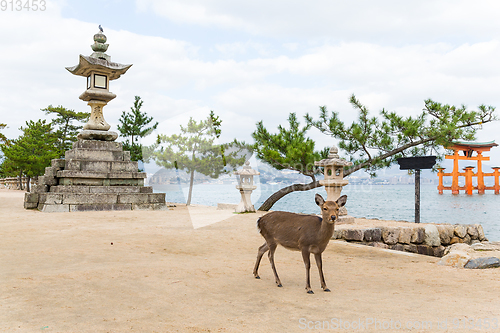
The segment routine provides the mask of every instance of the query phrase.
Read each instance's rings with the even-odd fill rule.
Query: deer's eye
[[[326,207],[322,209],[324,209],[326,212],[327,208]]]

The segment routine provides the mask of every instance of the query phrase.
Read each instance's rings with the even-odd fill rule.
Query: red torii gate
[[[459,190],[465,190],[467,194],[472,195],[473,189],[477,189],[479,194],[484,194],[484,190],[494,190],[495,194],[499,194],[500,190],[499,181],[499,171],[500,167],[493,167],[493,173],[483,173],[482,168],[482,161],[489,161],[491,157],[486,157],[482,155],[483,152],[488,151],[493,147],[499,146],[493,141],[480,143],[461,141],[456,141],[446,148],[454,150],[454,154],[445,156],[446,159],[453,159],[453,169],[452,173],[444,173],[444,168],[438,168],[439,183],[438,188],[439,194],[443,194],[443,190],[451,190],[453,194],[459,194]],[[464,168],[464,172],[459,172],[458,160],[473,160],[477,161],[477,172],[473,173],[474,166],[468,166]],[[496,185],[488,187],[484,185],[484,177],[493,175]],[[443,176],[452,176],[452,186],[443,186]],[[465,186],[459,186],[458,181],[459,176],[465,176]],[[472,177],[477,177],[477,186],[473,186]],[[459,156],[460,151],[464,152],[464,156]],[[475,156],[472,155],[476,152]]]

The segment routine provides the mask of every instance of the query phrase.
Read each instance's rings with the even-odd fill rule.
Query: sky
[[[113,62],[133,65],[125,75],[110,83],[110,90],[118,96],[104,108],[104,116],[114,132],[122,111],[129,110],[137,94],[145,101],[142,110],[159,122],[157,133],[170,135],[179,132],[179,126],[190,118],[205,119],[212,110],[223,119],[221,141],[230,141],[235,138],[249,142],[259,120],[273,133],[279,124],[286,125],[289,113],[295,112],[303,124],[306,112],[317,118],[320,105],[339,113],[342,120],[349,123],[358,115],[348,102],[352,93],[376,115],[383,108],[405,115],[415,115],[421,112],[427,98],[446,104],[463,105],[475,110],[480,103],[500,107],[500,1],[423,0],[417,1],[325,0],[305,1],[287,0],[247,1],[225,0],[105,0],[95,1],[57,0],[45,2],[44,10],[7,8],[0,12],[0,122],[9,125],[3,132],[9,138],[16,138],[26,121],[47,117],[39,110],[51,105],[60,105],[76,111],[90,111],[90,107],[77,98],[86,89],[86,79],[69,73],[65,68],[76,65],[80,54],[90,55],[93,36],[101,23],[108,40],[108,54]],[[485,125],[478,135],[478,141],[499,140],[499,122]],[[335,144],[335,140],[313,129],[309,132],[318,149]],[[491,164],[500,165],[500,148],[493,148]],[[154,134],[143,142],[154,139]]]

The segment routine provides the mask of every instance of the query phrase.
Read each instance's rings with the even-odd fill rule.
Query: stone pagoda
[[[65,158],[52,160],[51,166],[46,168],[44,176],[38,177],[38,184],[33,186],[31,193],[26,193],[24,207],[28,209],[38,209],[45,212],[100,211],[109,210],[166,209],[165,193],[153,193],[153,188],[144,186],[145,172],[138,172],[138,163],[130,160],[130,151],[123,151],[122,143],[114,142],[119,135],[115,132],[109,131],[110,125],[104,120],[103,107],[117,96],[109,91],[110,81],[117,79],[133,65],[124,65],[112,62],[110,56],[106,54],[108,46],[106,37],[101,29],[94,37],[93,52],[90,56],[79,55],[79,65],[65,68],[73,74],[86,77],[87,81],[86,91],[81,94],[79,98],[87,103],[92,108],[89,120],[77,137],[78,141],[73,144],[73,149],[65,152]]]

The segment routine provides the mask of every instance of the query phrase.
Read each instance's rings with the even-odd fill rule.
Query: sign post
[[[436,162],[436,156],[423,156],[421,157],[398,158],[397,161],[400,166],[400,170],[407,170],[411,169],[415,170],[415,223],[420,223],[420,169],[431,169]]]

